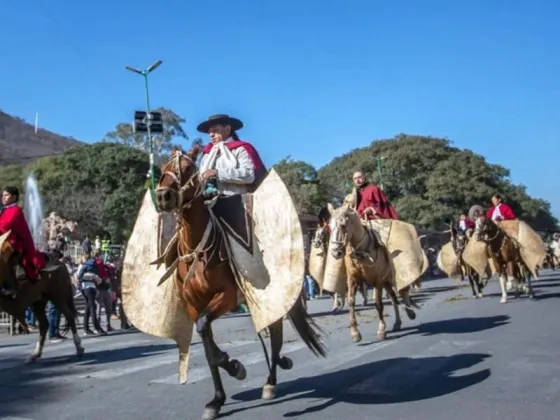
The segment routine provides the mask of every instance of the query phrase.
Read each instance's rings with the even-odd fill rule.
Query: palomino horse
[[[398,306],[397,296],[393,287],[394,279],[394,270],[389,252],[374,232],[363,225],[359,216],[352,207],[345,205],[335,210],[329,203],[329,211],[331,215],[331,231],[332,257],[338,260],[344,258],[347,276],[351,340],[356,343],[361,341],[362,337],[358,329],[355,311],[355,297],[359,281],[362,281],[375,288],[375,306],[379,316],[378,338],[382,340],[386,338],[386,325],[384,319],[382,293],[384,289],[391,299],[395,313],[395,322],[393,326],[393,331],[401,330],[402,322]],[[415,319],[416,313],[409,307],[413,305],[409,296],[409,288],[401,290],[401,296],[407,306],[405,310],[410,320]]]
[[[205,405],[203,418],[207,420],[216,418],[225,402],[226,396],[218,368],[224,369],[230,376],[242,381],[246,376],[246,370],[242,363],[230,357],[218,347],[214,339],[211,323],[237,307],[241,293],[232,266],[235,262],[229,260],[226,252],[224,256],[224,244],[226,240],[207,207],[203,194],[203,187],[196,161],[200,149],[197,145],[187,153],[177,152],[162,168],[162,174],[156,190],[156,199],[160,211],[173,212],[177,215],[178,240],[174,251],[179,260],[175,280],[181,293],[180,297],[186,304],[189,317],[194,321],[198,333],[201,337],[207,362],[210,370],[215,390],[213,399]],[[283,324],[281,318],[269,326],[271,346],[271,364],[263,341],[261,340],[269,368],[269,375],[263,389],[262,398],[266,400],[276,398],[277,366],[287,371],[294,365],[289,358],[280,356],[283,342]],[[326,356],[325,349],[320,340],[319,329],[304,308],[301,298],[297,300],[293,307],[288,311],[287,315],[298,334],[315,355]]]
[[[534,297],[531,281],[531,275],[524,262],[519,251],[518,245],[494,222],[485,215],[481,214],[476,219],[475,230],[474,234],[477,240],[486,243],[488,255],[495,262],[496,270],[499,275],[499,279],[501,290],[501,303],[507,303],[508,290],[513,288],[516,297],[518,297],[520,288],[526,292],[530,298]],[[526,278],[527,283],[526,287],[522,285]]]
[[[462,254],[468,242],[468,238],[467,233],[453,226],[451,228],[451,240],[453,247],[458,259],[461,270],[461,276],[463,279],[465,275],[468,279],[472,290],[473,297],[478,298],[483,298],[483,290],[484,286],[477,272],[462,259]]]
[[[25,309],[31,307],[39,325],[39,339],[32,353],[27,359],[27,363],[32,363],[41,357],[48,330],[49,324],[46,315],[46,306],[48,301],[52,302],[56,308],[65,318],[67,322],[64,329],[61,333],[66,333],[68,329],[72,331],[77,356],[81,357],[84,353],[84,349],[81,344],[81,340],[76,327],[77,312],[74,303],[72,281],[65,264],[56,262],[50,267],[40,273],[40,277],[35,283],[28,280],[16,282],[16,298],[0,297],[0,307],[6,312],[15,318],[27,331],[27,325],[25,321]],[[19,257],[14,251],[7,239],[11,231],[9,231],[0,237],[0,283],[4,282],[4,276],[9,275],[15,279],[15,268]]]
[[[330,218],[320,221],[312,241],[311,243],[310,258],[318,260],[315,269],[317,270],[321,270],[321,273],[311,273],[314,278],[317,279],[323,276],[325,268],[326,259],[328,250],[328,244],[330,237],[330,231],[328,225]],[[338,293],[334,293],[330,295],[333,300],[333,312],[337,312],[343,308],[345,304],[346,296]],[[367,306],[368,298],[368,288],[366,282],[362,282],[358,285],[358,289],[363,297],[363,307]]]

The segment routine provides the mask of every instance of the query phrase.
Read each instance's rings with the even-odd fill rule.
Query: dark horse
[[[52,302],[56,308],[66,318],[66,325],[61,333],[65,333],[70,329],[72,333],[77,355],[82,356],[84,352],[76,325],[77,312],[74,304],[73,291],[71,279],[65,264],[58,262],[53,262],[48,269],[42,271],[38,280],[33,282],[26,280],[16,282],[16,298],[0,296],[0,308],[16,319],[27,333],[28,331],[25,316],[25,309],[31,307],[39,325],[39,338],[34,350],[26,361],[31,364],[41,357],[43,348],[46,338],[49,324],[46,315],[46,306],[48,301]],[[16,266],[19,255],[14,251],[7,239],[10,231],[0,237],[0,284],[4,283],[4,276],[9,275],[14,280]]]
[[[526,292],[531,299],[534,296],[531,282],[531,275],[524,262],[519,251],[519,248],[515,241],[510,237],[493,221],[483,214],[478,214],[476,221],[475,230],[474,234],[477,240],[485,242],[487,245],[488,256],[494,260],[497,271],[499,275],[501,291],[501,303],[507,303],[507,291],[513,288],[516,297],[518,297],[520,288]],[[527,286],[521,286],[527,280]]]
[[[174,254],[172,260],[179,258],[176,281],[183,300],[186,304],[189,317],[195,322],[196,329],[201,338],[215,389],[214,397],[205,407],[203,418],[207,420],[216,418],[225,402],[226,396],[218,368],[222,368],[231,376],[242,381],[246,376],[246,370],[238,360],[232,359],[218,347],[214,339],[211,324],[223,315],[235,309],[238,305],[239,287],[229,261],[222,251],[225,239],[212,219],[203,195],[203,187],[196,161],[200,148],[196,146],[187,153],[177,152],[162,168],[162,174],[156,190],[157,205],[160,211],[177,213],[178,244],[169,251]],[[269,376],[263,388],[262,399],[275,399],[277,379],[276,372],[277,366],[285,370],[292,369],[293,363],[289,358],[280,356],[283,340],[283,326],[281,318],[269,326],[271,346],[271,362],[261,337],[269,372]],[[313,353],[325,357],[326,353],[318,332],[319,328],[310,317],[304,307],[300,298],[286,314],[299,335]]]
[[[462,259],[462,254],[468,242],[469,238],[466,232],[453,226],[451,228],[451,240],[453,247],[458,259],[461,271],[461,278],[466,275],[469,281],[474,298],[482,298],[484,285],[480,278],[479,274]]]

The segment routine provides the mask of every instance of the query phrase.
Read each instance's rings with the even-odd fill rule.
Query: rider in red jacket
[[[3,208],[0,214],[0,235],[10,231],[8,240],[19,258],[18,265],[16,268],[16,278],[26,278],[32,281],[38,279],[40,271],[46,266],[46,256],[38,251],[35,246],[30,230],[22,210],[17,204],[19,197],[19,190],[15,187],[8,187],[3,190],[2,197],[2,202]],[[15,296],[15,279],[10,279],[14,284],[12,284],[12,290],[8,292],[4,289],[0,289],[0,293],[14,297]]]

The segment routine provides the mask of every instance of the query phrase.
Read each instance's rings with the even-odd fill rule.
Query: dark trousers
[[[52,302],[48,301],[47,315],[49,326],[48,335],[50,339],[55,338],[59,333],[60,323],[61,319],[61,315]]]
[[[95,288],[85,288],[82,292],[86,301],[86,305],[84,313],[84,317],[83,330],[89,330],[89,321],[91,316],[93,325],[96,330],[101,331],[101,327],[99,323],[98,319],[96,315],[96,296],[97,292]]]

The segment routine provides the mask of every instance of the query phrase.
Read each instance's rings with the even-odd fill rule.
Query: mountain
[[[70,148],[86,144],[70,137],[64,137],[46,130],[41,129],[35,134],[34,126],[17,117],[12,116],[0,110],[0,165],[21,164],[27,164],[43,156],[56,154],[60,154]]]

